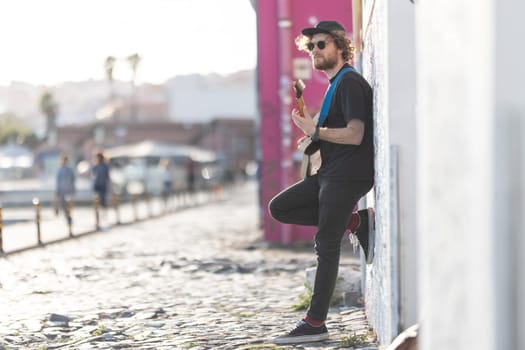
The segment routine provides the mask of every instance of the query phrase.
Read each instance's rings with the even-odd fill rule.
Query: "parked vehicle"
[[[174,191],[183,191],[189,188],[187,169],[188,162],[194,162],[195,182],[196,189],[210,188],[215,182],[220,181],[220,177],[223,172],[218,158],[214,152],[191,146],[171,144],[163,144],[150,141],[146,141],[134,144],[118,146],[106,150],[109,160],[113,192],[125,196],[132,194],[140,194],[146,192],[156,195],[161,195],[165,178],[165,170],[162,166],[163,161],[169,161],[171,165],[170,171]]]

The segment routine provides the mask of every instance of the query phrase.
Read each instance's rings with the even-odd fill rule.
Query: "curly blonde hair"
[[[342,57],[345,62],[351,61],[354,57],[354,53],[355,49],[350,38],[346,34],[344,31],[333,31],[329,34],[334,42],[337,48],[342,50]],[[301,33],[295,40],[298,50],[310,53],[306,45],[311,42],[312,36],[306,36]]]

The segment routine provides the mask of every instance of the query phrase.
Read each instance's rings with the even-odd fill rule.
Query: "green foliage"
[[[312,288],[310,287],[306,284],[304,284],[305,289],[306,289],[304,293],[300,295],[299,296],[299,301],[298,303],[293,305],[292,308],[296,311],[306,310],[309,307],[311,300],[313,292]]]
[[[101,336],[106,330],[106,326],[102,324],[99,324],[97,329],[91,332],[91,335],[94,336]]]
[[[253,312],[249,312],[235,311],[237,312],[233,312],[233,315],[238,316],[236,317],[247,318],[254,317],[256,314]]]
[[[48,91],[46,91],[41,95],[39,105],[41,111],[46,117],[51,118],[55,118],[57,113],[57,109],[58,107],[54,99],[54,97],[52,93]]]
[[[134,81],[137,73],[138,66],[141,60],[142,60],[142,56],[141,58],[138,53],[136,53],[127,57],[127,60],[133,73],[133,77]]]
[[[57,340],[58,343],[65,343],[69,341],[69,338],[65,336],[63,336],[58,339]]]
[[[257,345],[252,345],[246,350],[280,350],[283,348],[272,344],[255,344]]]
[[[303,294],[299,295],[299,300],[297,304],[292,305],[293,310],[297,311],[306,310],[307,310],[310,304],[313,292],[312,288],[305,283],[304,285],[305,289],[305,291]],[[332,297],[330,304],[332,306],[338,305],[342,300],[342,297]]]
[[[14,143],[21,144],[25,145],[31,148],[37,145],[38,141],[37,137],[27,125],[19,118],[11,114],[4,114],[0,116],[0,144]]]
[[[107,79],[111,82],[113,81],[113,75],[114,67],[116,62],[116,58],[112,56],[108,56],[106,59],[104,66],[104,71],[105,69]]]
[[[46,138],[48,138],[52,130],[56,130],[56,120],[58,112],[58,105],[55,101],[53,94],[49,91],[46,91],[41,95],[39,104],[40,110],[46,117]]]
[[[367,334],[358,334],[354,333],[352,336],[348,337],[344,337],[340,342],[339,346],[342,347],[353,347],[367,344],[370,342]]]

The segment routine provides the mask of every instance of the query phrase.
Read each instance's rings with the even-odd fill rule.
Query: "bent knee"
[[[268,209],[271,216],[273,218],[276,220],[281,221],[282,218],[284,213],[283,210],[279,209],[278,199],[277,201],[276,198],[272,198],[274,199],[271,199],[268,205]]]

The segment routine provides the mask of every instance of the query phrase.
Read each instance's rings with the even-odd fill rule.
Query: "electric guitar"
[[[312,154],[318,150],[318,142],[314,143],[308,135],[302,139],[298,145],[298,149],[303,153],[303,157],[301,167],[301,177],[304,178],[312,174],[312,163],[310,158]],[[294,89],[299,113],[304,118],[304,101],[302,95],[305,88],[306,87],[304,83],[300,78],[294,82],[293,89]]]

